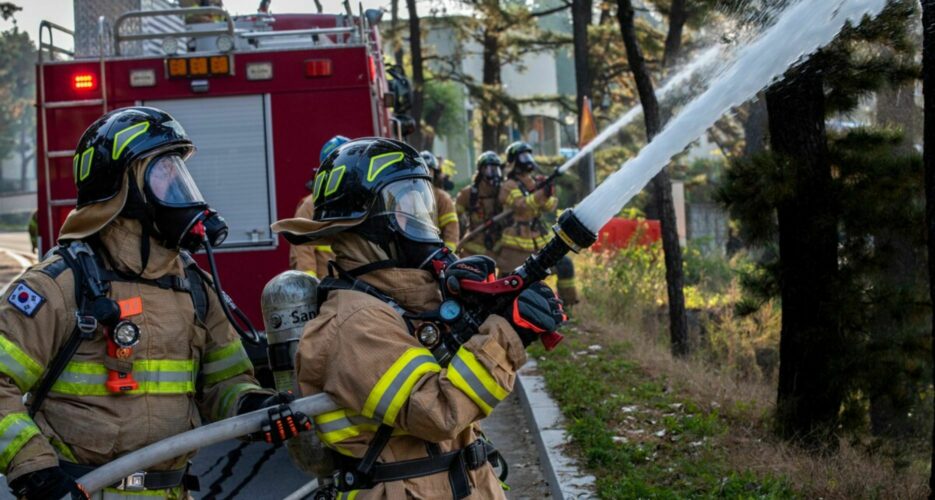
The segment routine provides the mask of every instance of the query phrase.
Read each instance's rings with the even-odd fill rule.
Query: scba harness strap
[[[362,459],[354,459],[338,453],[332,453],[335,461],[337,490],[342,492],[370,488],[378,483],[397,481],[432,475],[447,471],[454,498],[461,499],[471,495],[471,484],[467,472],[482,468],[487,462],[501,467],[500,482],[506,481],[508,467],[503,457],[488,440],[480,438],[462,449],[441,453],[436,443],[425,442],[429,457],[390,463],[376,463],[392,435],[393,427],[382,423],[378,428]],[[372,264],[346,272],[333,262],[329,262],[329,276],[322,280],[318,288],[319,309],[330,291],[351,290],[368,294],[386,303],[404,318],[411,336],[415,330],[411,320],[412,315],[385,293],[356,277],[381,267]]]
[[[185,278],[166,276],[153,280],[139,278],[131,279],[107,269],[89,245],[81,241],[73,241],[50,250],[49,255],[60,255],[63,265],[52,265],[42,271],[54,279],[67,268],[73,270],[77,308],[75,328],[69,338],[50,363],[43,378],[30,399],[29,408],[30,418],[35,416],[51,389],[73,357],[82,341],[92,339],[99,324],[114,321],[118,318],[105,317],[115,314],[109,309],[117,308],[116,314],[119,318],[119,306],[106,296],[110,289],[110,282],[137,282],[190,294],[197,318],[203,323],[207,317],[208,302],[203,275],[190,255],[183,251],[182,256],[185,267]]]

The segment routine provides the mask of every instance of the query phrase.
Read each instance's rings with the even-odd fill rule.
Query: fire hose
[[[78,481],[90,494],[118,482],[123,478],[148,467],[189,453],[203,447],[233,439],[259,431],[263,423],[268,417],[268,409],[260,409],[255,411],[209,424],[171,437],[140,449],[102,466],[81,477]],[[288,405],[291,409],[312,416],[336,410],[338,406],[325,394],[318,394],[295,400]]]

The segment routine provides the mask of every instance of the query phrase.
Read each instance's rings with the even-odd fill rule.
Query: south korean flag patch
[[[46,301],[46,299],[23,282],[19,282],[9,295],[7,301],[16,309],[28,317],[32,318]]]

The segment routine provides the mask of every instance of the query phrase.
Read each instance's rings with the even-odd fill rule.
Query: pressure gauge
[[[162,48],[165,54],[169,55],[173,55],[177,54],[180,50],[180,43],[178,39],[174,37],[167,37],[162,39]]]
[[[135,346],[139,342],[141,335],[139,327],[131,321],[125,320],[118,323],[114,329],[112,335],[113,340],[119,347],[128,348]]]
[[[460,304],[453,300],[447,300],[441,304],[439,313],[443,321],[450,323],[458,319],[462,313],[462,308]]]

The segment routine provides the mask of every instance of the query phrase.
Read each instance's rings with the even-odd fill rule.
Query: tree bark
[[[423,143],[423,136],[421,122],[424,99],[424,69],[421,45],[421,32],[420,21],[417,10],[416,0],[406,0],[409,18],[410,50],[412,65],[412,74],[413,94],[411,115],[416,124],[416,130],[408,141],[419,149],[427,147]]]
[[[482,75],[483,85],[490,87],[499,87],[501,82],[501,70],[498,33],[496,28],[488,26],[484,29],[482,45],[483,49],[482,60],[483,64]],[[482,102],[487,109],[481,109],[482,135],[482,150],[500,151],[501,122],[496,104],[488,96]]]
[[[396,65],[403,66],[403,55],[402,44],[399,38],[398,24],[399,18],[399,0],[391,0],[391,31],[393,34],[393,38],[394,58]]]
[[[926,218],[929,282],[931,299],[935,302],[935,150],[929,147],[935,144],[935,0],[922,0],[923,38],[923,57],[924,126],[923,130],[925,147],[923,155],[926,202]],[[929,482],[930,496],[935,496],[935,424],[933,424],[931,474]],[[935,367],[935,315],[933,315],[933,333],[932,366]]]
[[[682,41],[682,36],[684,25],[688,17],[688,12],[686,6],[686,0],[672,0],[669,16],[669,24],[664,47],[663,65],[670,68],[675,62],[680,54]]]
[[[590,70],[589,55],[588,27],[592,21],[592,0],[572,0],[572,10],[573,40],[576,87],[576,100],[579,128],[582,121],[583,103],[584,97],[592,97],[592,78]],[[576,167],[578,171],[580,180],[577,191],[577,200],[581,199],[588,194],[589,188],[592,185],[590,159],[586,157],[582,159]]]
[[[778,213],[782,314],[779,379],[777,401],[778,430],[784,438],[795,440],[810,449],[821,451],[834,449],[837,443],[834,434],[843,398],[842,373],[832,367],[832,360],[838,358],[844,347],[834,301],[834,284],[837,274],[837,217],[832,199],[833,183],[825,130],[825,108],[822,76],[807,64],[767,91],[766,95],[772,151],[783,161],[783,177],[787,179],[790,193],[779,205]]]
[[[666,277],[669,308],[671,348],[674,356],[683,356],[689,352],[689,347],[683,286],[684,280],[681,250],[678,235],[670,180],[667,172],[664,168],[653,180],[650,187],[655,204],[659,211],[666,268]],[[618,0],[618,20],[626,49],[629,66],[634,76],[643,109],[647,140],[651,141],[661,128],[659,104],[656,98],[652,81],[637,39],[634,24],[634,11],[630,0]]]

